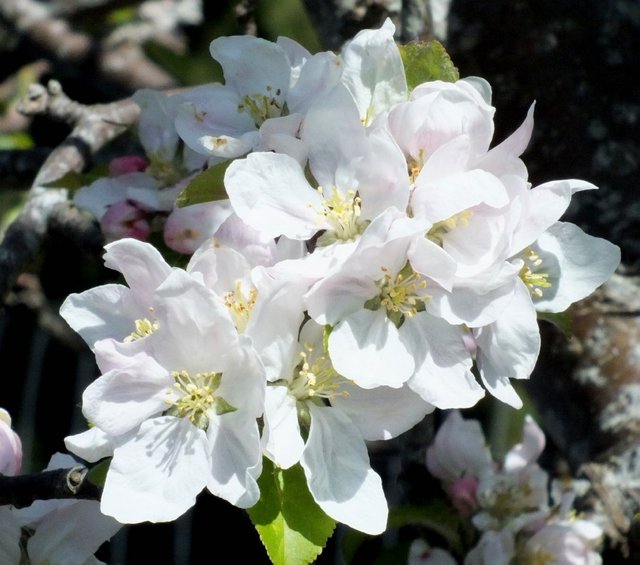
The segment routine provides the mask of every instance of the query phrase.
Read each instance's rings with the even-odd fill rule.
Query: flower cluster
[[[244,509],[258,502],[263,456],[283,470],[300,464],[313,499],[328,516],[363,532],[377,534],[386,528],[387,504],[379,475],[370,466],[366,441],[390,439],[408,430],[434,409],[470,408],[487,392],[517,408],[522,403],[509,380],[529,377],[541,346],[536,312],[560,312],[604,283],[619,263],[619,248],[560,220],[574,193],[596,187],[581,180],[552,181],[532,188],[522,158],[533,128],[533,106],[519,129],[492,148],[494,111],[489,84],[482,79],[431,80],[410,89],[390,20],[379,29],[362,31],[338,53],[311,53],[284,37],[274,43],[251,37],[222,37],[211,43],[211,53],[224,70],[224,84],[207,85],[172,96],[142,90],[135,96],[142,109],[139,133],[146,156],[113,163],[112,174],[78,191],[75,202],[96,214],[112,241],[106,246],[105,265],[121,273],[127,284],[108,284],[67,298],[60,313],[93,349],[102,374],[83,394],[83,412],[93,427],[65,440],[69,450],[90,461],[112,456],[102,498],[101,511],[125,523],[172,520],[187,511],[203,488]],[[175,198],[195,179],[224,167],[224,199],[179,208]],[[166,245],[189,256],[185,269],[168,264],[156,247],[142,240],[161,224]]]
[[[477,543],[464,558],[464,565],[524,563],[579,563],[597,565],[602,562],[598,549],[603,535],[602,529],[592,521],[577,517],[572,508],[573,501],[581,486],[579,482],[553,481],[550,488],[548,474],[538,465],[537,460],[545,447],[545,435],[530,416],[526,416],[522,441],[506,453],[503,463],[493,461],[478,420],[464,420],[458,411],[452,411],[438,431],[432,445],[427,449],[426,464],[430,472],[440,480],[452,504],[463,518],[470,519],[479,536]],[[438,561],[434,552],[436,548],[429,548],[424,540],[416,540],[409,558],[411,565],[434,563],[456,563],[451,555],[441,554],[445,551],[438,548]]]

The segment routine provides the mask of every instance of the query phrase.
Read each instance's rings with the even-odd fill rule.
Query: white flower
[[[356,241],[370,221],[390,207],[405,208],[409,198],[409,187],[405,162],[401,152],[384,129],[366,130],[360,122],[353,101],[342,86],[338,86],[312,107],[307,115],[302,136],[309,150],[309,168],[315,180],[314,186],[307,180],[304,167],[290,156],[276,153],[252,153],[245,159],[233,161],[227,170],[224,181],[234,210],[243,221],[266,236],[273,237],[284,235],[291,239],[308,240],[318,232],[324,231],[318,241],[319,246]]]
[[[309,320],[300,335],[299,355],[293,356],[281,368],[280,378],[269,383],[266,393],[265,424],[263,440],[265,453],[279,466],[286,468],[300,462],[304,470],[310,491],[318,505],[331,517],[365,533],[378,534],[385,530],[388,510],[380,478],[370,467],[365,440],[389,439],[409,429],[424,417],[432,408],[406,387],[399,389],[378,388],[371,391],[361,389],[337,373],[324,351],[321,326]]]
[[[328,52],[290,60],[290,54],[294,56],[290,41],[282,45],[250,36],[220,37],[211,43],[211,54],[222,66],[226,84],[205,85],[192,90],[186,97],[189,101],[181,107],[176,120],[177,130],[186,144],[199,153],[224,158],[235,158],[257,148],[284,150],[298,157],[302,155],[300,145],[295,139],[303,117],[311,101],[320,97],[338,81],[342,68],[337,56]]]
[[[122,522],[159,521],[174,520],[194,504],[197,494],[204,488],[238,506],[247,507],[255,503],[259,495],[256,480],[261,470],[259,434],[256,419],[261,414],[264,394],[264,375],[262,366],[247,341],[239,336],[226,310],[215,294],[182,270],[174,270],[155,291],[153,299],[157,329],[147,337],[144,348],[129,349],[123,354],[114,340],[103,340],[96,345],[97,360],[104,374],[88,387],[83,394],[83,412],[92,423],[109,437],[113,453],[101,501],[101,510]]]

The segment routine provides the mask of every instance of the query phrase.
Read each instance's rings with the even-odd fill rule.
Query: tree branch
[[[0,476],[0,505],[12,505],[19,508],[28,506],[37,500],[66,499],[100,500],[101,489],[87,479],[89,469],[84,466],[77,466],[72,468],[52,470],[34,474],[13,476]]]

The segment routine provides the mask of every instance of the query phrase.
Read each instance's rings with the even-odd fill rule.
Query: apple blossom
[[[11,428],[11,418],[8,412],[4,409],[0,407],[0,475],[15,475],[20,472],[22,461],[22,445],[19,435]]]

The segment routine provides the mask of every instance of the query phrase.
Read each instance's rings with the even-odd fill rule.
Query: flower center
[[[174,397],[165,401],[171,405],[166,414],[173,416],[187,418],[198,428],[205,430],[208,426],[210,409],[215,410],[216,415],[220,415],[237,410],[225,400],[214,394],[220,385],[223,373],[208,372],[200,373],[191,376],[186,370],[181,371],[174,371],[170,374],[174,380],[173,387],[166,392]]]
[[[132,333],[125,337],[123,341],[126,343],[132,342],[145,337],[152,334],[158,329],[159,325],[156,320],[151,320],[147,318],[144,318],[135,320],[135,329]]]
[[[360,221],[361,207],[361,199],[357,193],[351,190],[347,192],[345,197],[334,185],[331,192],[331,196],[323,200],[323,209],[317,213],[329,223],[330,228],[319,238],[317,244],[324,247],[337,241],[350,241],[361,235],[368,222]],[[318,191],[322,194],[322,187],[318,187]]]
[[[228,308],[238,332],[242,334],[245,330],[252,310],[255,304],[257,296],[257,289],[251,288],[248,293],[244,292],[241,281],[237,281],[234,289],[224,294],[224,305]]]
[[[364,307],[375,311],[381,307],[386,309],[388,317],[398,326],[403,322],[405,316],[411,318],[420,311],[424,311],[426,303],[432,297],[426,293],[427,281],[423,276],[415,272],[408,261],[403,268],[394,277],[386,267],[380,267],[385,275],[377,282],[381,294],[366,302]]]
[[[537,273],[533,271],[542,264],[542,259],[536,254],[534,250],[529,249],[523,257],[524,263],[519,273],[519,277],[521,278],[527,287],[530,293],[534,297],[541,298],[543,295],[543,289],[552,287],[552,284],[548,280],[549,274],[545,273]]]
[[[311,399],[331,399],[337,396],[348,396],[348,392],[340,389],[349,381],[336,372],[328,357],[324,355],[312,356],[314,347],[310,344],[304,344],[305,351],[300,352],[301,361],[296,368],[293,379],[289,385],[290,392],[299,402]]]
[[[465,227],[469,224],[469,219],[473,216],[473,212],[470,210],[464,210],[442,221],[435,223],[431,228],[427,234],[427,238],[439,245],[442,246],[445,235],[454,229],[460,227]]]
[[[275,92],[275,97],[258,93],[253,95],[244,95],[241,102],[238,106],[238,112],[245,112],[249,114],[254,121],[256,128],[258,128],[268,119],[282,116],[285,110],[284,105],[279,99],[282,90],[278,89]],[[267,86],[267,93],[273,91],[273,87]]]

